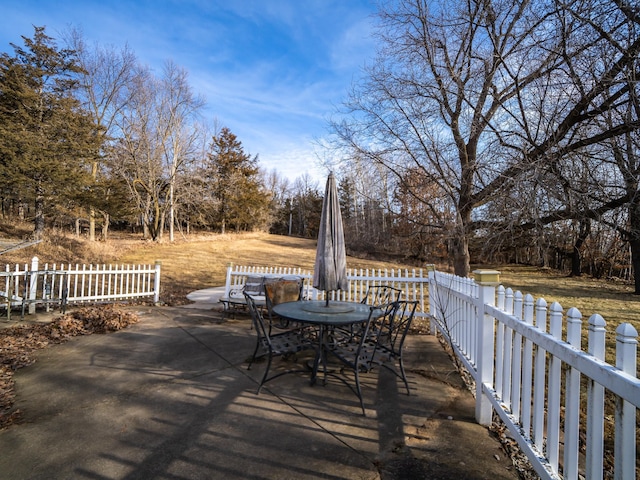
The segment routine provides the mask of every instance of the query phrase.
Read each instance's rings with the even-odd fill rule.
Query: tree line
[[[77,29],[68,31],[63,39],[64,47],[47,34],[44,27],[35,27],[33,37],[22,36],[24,45],[11,44],[14,54],[2,53],[0,60],[0,200],[2,218],[33,222],[35,239],[41,237],[46,227],[74,228],[86,232],[91,240],[107,238],[110,227],[139,230],[144,237],[153,240],[174,239],[175,230],[187,235],[192,229],[224,232],[277,228],[279,207],[296,215],[286,227],[293,234],[308,235],[318,230],[313,219],[319,198],[318,187],[305,178],[296,183],[300,193],[292,193],[294,186],[274,172],[266,173],[260,168],[258,156],[245,152],[241,142],[228,127],[207,124],[203,116],[204,99],[194,93],[188,81],[187,72],[173,62],[166,62],[159,76],[140,63],[127,46],[119,49],[89,46]]]

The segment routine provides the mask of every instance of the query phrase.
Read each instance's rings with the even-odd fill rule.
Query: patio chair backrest
[[[269,329],[266,325],[260,308],[257,306],[253,296],[246,292],[244,294],[253,325],[258,337],[258,343],[267,350],[270,350],[270,333]]]
[[[260,276],[247,276],[244,283],[243,292],[249,294],[249,295],[260,296],[264,295],[264,277]]]
[[[257,340],[254,352],[247,368],[249,369],[259,355],[265,355],[267,359],[266,365],[263,376],[256,393],[259,393],[263,384],[286,373],[291,373],[298,370],[287,370],[283,372],[278,372],[270,376],[269,373],[273,357],[294,354],[314,347],[301,330],[290,330],[274,334],[271,333],[271,329],[265,323],[261,309],[257,306],[253,297],[246,293],[244,294],[254,327],[257,333]]]
[[[403,345],[407,334],[410,328],[418,302],[414,301],[401,300],[394,302],[390,315],[386,316],[382,325],[378,333],[378,345],[383,347],[389,350],[392,355],[399,357],[401,354]]]
[[[366,304],[374,306],[381,306],[390,304],[400,299],[402,292],[400,289],[385,285],[373,285],[368,287],[367,291],[361,302],[362,304]]]
[[[273,306],[283,303],[301,300],[304,283],[302,277],[293,276],[287,276],[283,277],[266,279],[264,285],[265,301],[269,318],[270,326],[275,326],[278,328],[288,328],[290,323],[288,320],[280,317],[273,312]]]

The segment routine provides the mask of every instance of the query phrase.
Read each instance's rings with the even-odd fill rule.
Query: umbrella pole
[[[327,291],[325,294],[326,299],[325,302],[325,306],[328,307],[329,307],[329,296]]]

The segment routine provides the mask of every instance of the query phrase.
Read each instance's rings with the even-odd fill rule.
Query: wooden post
[[[494,270],[475,270],[474,275],[476,283],[480,286],[478,297],[476,322],[477,326],[477,367],[478,371],[476,381],[476,408],[475,417],[479,424],[487,426],[491,425],[492,419],[492,406],[490,401],[483,393],[483,385],[486,383],[493,384],[494,362],[494,318],[484,314],[484,305],[495,305],[495,290],[499,282],[499,272]]]
[[[587,378],[587,395],[586,458],[585,470],[589,473],[589,480],[602,480],[603,462],[602,454],[604,447],[604,387]],[[595,314],[588,319],[588,352],[596,358],[605,361],[605,321],[601,315]]]
[[[36,304],[35,302],[37,294],[37,283],[38,275],[37,273],[39,265],[39,260],[37,256],[32,258],[31,268],[29,278],[29,283],[27,299],[28,301],[28,314],[35,314],[36,308]],[[27,277],[25,275],[25,282],[27,281]]]
[[[161,267],[161,261],[157,260],[155,262],[154,286],[154,304],[159,304],[160,289]]]
[[[634,478],[635,474],[636,454],[636,410],[634,405],[620,397],[616,397],[615,408],[615,435],[614,456],[615,460],[614,473],[614,478],[619,480]],[[636,372],[637,339],[638,333],[631,323],[622,323],[616,330],[616,367],[623,372],[635,378]]]
[[[230,292],[231,288],[231,273],[233,268],[233,264],[232,263],[228,263],[227,268],[225,285],[225,289],[223,298],[228,300]]]

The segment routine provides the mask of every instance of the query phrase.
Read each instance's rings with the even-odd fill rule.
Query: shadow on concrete
[[[17,405],[24,413],[25,422],[0,432],[0,474],[1,478],[170,479],[307,479],[518,478],[497,442],[486,429],[473,422],[473,400],[453,371],[448,358],[434,337],[411,336],[406,354],[411,395],[398,388],[397,377],[384,369],[362,376],[367,417],[362,416],[357,396],[340,380],[328,376],[327,383],[311,386],[307,374],[288,374],[267,384],[259,395],[254,394],[264,364],[245,369],[255,341],[248,318],[223,319],[219,311],[200,308],[135,307],[141,322],[121,332],[76,338],[67,343],[42,350],[36,363],[16,374]],[[295,359],[274,361],[274,368],[290,368],[293,361],[305,366],[308,359],[303,354]],[[427,357],[430,365],[421,364]]]

